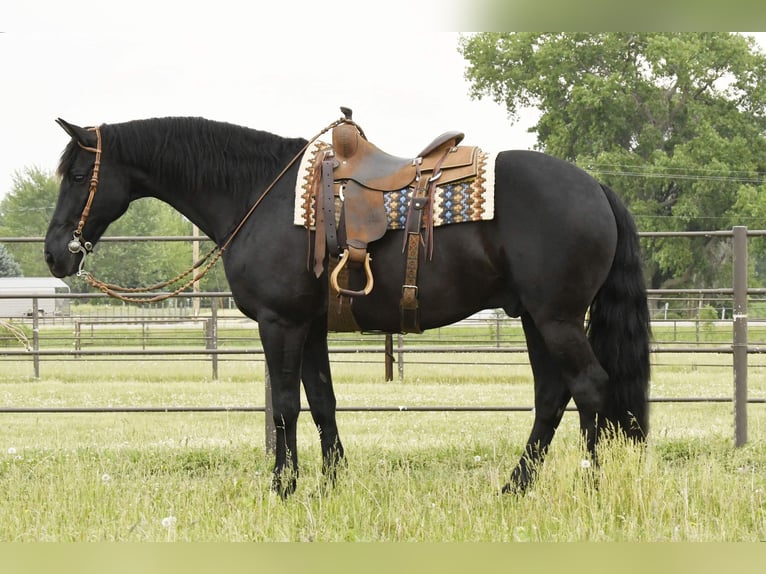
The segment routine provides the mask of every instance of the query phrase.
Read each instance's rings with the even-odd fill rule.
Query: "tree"
[[[101,280],[129,288],[147,287],[173,278],[193,265],[191,244],[184,241],[159,241],[137,242],[100,242],[87,262],[85,267]],[[132,202],[127,212],[119,219],[110,225],[107,236],[192,236],[192,224],[184,217],[167,204],[153,198],[144,198]],[[201,290],[220,291],[229,290],[220,261],[200,282]],[[203,256],[214,245],[209,240],[201,242],[200,252]],[[178,283],[167,288],[172,291],[191,279],[191,274]],[[84,280],[80,279],[76,284],[79,290],[82,282],[82,290],[87,291]]]
[[[127,287],[143,287],[170,279],[191,266],[192,262],[191,245],[185,242],[111,242],[101,241],[88,259],[85,267],[100,279]],[[10,192],[0,203],[0,235],[8,237],[43,237],[53,213],[58,192],[58,184],[54,175],[35,168],[30,168],[16,175]],[[191,235],[191,223],[168,205],[153,198],[135,200],[124,215],[110,226],[106,236],[134,236]],[[44,260],[42,246],[38,243],[13,243],[8,248],[26,276],[49,276],[49,271]],[[221,269],[215,269],[202,285],[202,289],[227,290],[227,284]],[[86,292],[92,290],[82,278],[67,278],[72,290]]]
[[[22,275],[22,271],[21,268],[10,253],[9,254],[4,245],[0,244],[0,277],[17,277]]]
[[[617,191],[631,208],[641,231],[725,229],[735,225],[766,228],[766,208],[766,56],[758,50],[753,39],[730,33],[483,33],[462,37],[459,49],[468,62],[466,74],[472,98],[489,96],[505,106],[513,122],[523,107],[536,106],[541,114],[533,130],[537,132],[537,148],[580,165]],[[651,287],[706,286],[730,278],[727,250],[716,237],[696,240],[661,239],[644,241],[647,271]]]
[[[54,209],[58,187],[55,177],[49,172],[36,168],[27,168],[21,173],[17,172],[14,176],[11,190],[0,203],[0,235],[8,237],[39,237],[44,235]],[[19,264],[25,276],[48,276],[49,272],[44,260],[42,246],[38,243],[15,243],[7,245],[7,250]]]
[[[191,256],[191,249],[188,244],[181,242],[152,241],[146,242],[113,242],[101,241],[88,258],[85,267],[97,277],[102,280],[130,288],[149,286],[173,277],[190,266]],[[127,212],[119,219],[111,224],[105,237],[127,236],[191,235],[191,224],[166,204],[154,199],[147,199],[133,201]]]

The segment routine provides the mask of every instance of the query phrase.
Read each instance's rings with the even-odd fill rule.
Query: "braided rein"
[[[71,240],[67,247],[72,254],[82,253],[77,276],[82,277],[93,287],[114,298],[127,302],[141,304],[159,302],[176,296],[204,277],[221,257],[250,217],[266,196],[304,153],[313,142],[338,125],[345,123],[357,124],[348,118],[342,117],[327,126],[309,140],[281,171],[262,193],[230,234],[222,246],[216,246],[185,271],[170,279],[148,287],[128,288],[98,280],[84,268],[85,257],[94,250],[92,243],[83,239],[82,232],[90,212],[94,197],[97,191],[102,151],[102,141],[100,127],[88,128],[96,133],[96,148],[77,143],[82,149],[95,153],[96,157],[90,182],[88,198]],[[135,297],[129,294],[150,293],[174,285],[189,275],[193,276],[172,292],[159,293],[150,297]],[[208,259],[202,270],[194,274]]]

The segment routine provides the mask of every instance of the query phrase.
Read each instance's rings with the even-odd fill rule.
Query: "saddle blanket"
[[[477,177],[463,180],[436,187],[433,205],[433,225],[437,226],[472,221],[490,220],[494,218],[494,170],[496,153],[486,153],[479,149]],[[318,156],[332,146],[317,139],[305,152],[300,165],[296,182],[294,212],[294,224],[312,229],[315,227],[315,202],[311,187],[313,179],[313,167]],[[400,190],[383,193],[388,222],[388,229],[401,229],[405,227],[411,187]],[[336,205],[336,213],[340,213],[340,206]]]

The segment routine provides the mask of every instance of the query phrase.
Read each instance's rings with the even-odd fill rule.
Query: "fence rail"
[[[258,346],[244,347],[220,335],[223,323],[231,318],[219,315],[220,302],[231,300],[231,292],[208,292],[184,293],[180,297],[210,301],[209,316],[147,317],[60,317],[41,317],[38,311],[41,299],[65,299],[71,302],[108,298],[104,293],[9,294],[0,292],[0,298],[32,298],[33,308],[29,317],[13,320],[32,327],[28,349],[0,347],[0,360],[31,358],[35,377],[39,378],[41,360],[79,360],[87,358],[146,357],[185,358],[198,357],[211,363],[213,378],[218,378],[218,360],[231,359],[239,355],[262,356],[264,351]],[[655,342],[651,349],[654,354],[723,354],[732,356],[734,391],[732,397],[654,397],[651,402],[729,402],[734,404],[735,444],[740,445],[747,441],[747,404],[764,404],[766,399],[747,397],[748,356],[766,353],[766,341],[748,341],[748,329],[766,327],[766,323],[749,320],[747,310],[748,299],[766,295],[765,288],[747,288],[747,237],[766,236],[766,230],[749,231],[743,227],[736,227],[729,231],[674,232],[641,232],[640,237],[732,237],[733,273],[732,287],[689,289],[649,289],[649,296],[655,301],[666,299],[664,316],[656,317],[655,326],[691,323],[696,327],[696,342]],[[496,338],[488,344],[485,340],[470,345],[467,340],[448,345],[419,335],[419,343],[411,344],[399,336],[395,345],[391,336],[373,343],[350,340],[351,344],[334,343],[330,348],[331,354],[343,356],[365,353],[384,357],[386,379],[392,379],[394,362],[398,365],[401,379],[406,362],[405,356],[444,353],[463,356],[472,353],[513,355],[527,352],[522,340],[504,341],[500,334],[502,321],[511,320],[498,316],[484,319],[482,325],[495,326]],[[25,409],[8,406],[0,408],[0,413],[45,412],[217,412],[224,411],[269,412],[269,407],[142,407],[89,408],[67,407]],[[89,327],[92,331],[130,325],[141,327],[141,348],[111,348],[107,345],[96,346],[83,332]],[[169,324],[203,326],[202,347],[198,337],[190,337],[187,346],[158,346],[150,337],[149,331],[161,325],[165,327]],[[714,319],[716,324],[732,325],[732,343],[709,344],[700,331],[714,320],[702,317],[703,301],[727,302],[722,308],[723,317]],[[529,411],[530,406],[455,407],[421,406],[404,407],[345,407],[338,410],[379,412],[398,411]],[[173,241],[196,242],[206,240],[195,236],[106,237],[101,241]],[[40,336],[47,327],[71,324],[73,331],[72,338],[48,339]],[[675,320],[669,319],[667,302],[671,300],[677,304],[688,303],[688,318]],[[1,243],[40,242],[42,238],[0,238]],[[268,375],[266,371],[267,400],[269,395]],[[664,313],[661,308],[654,313]]]

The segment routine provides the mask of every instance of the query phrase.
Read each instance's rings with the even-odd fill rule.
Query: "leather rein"
[[[310,139],[265,189],[220,247],[216,246],[186,270],[173,278],[148,287],[127,288],[101,281],[92,276],[84,267],[86,255],[92,252],[93,244],[82,237],[83,229],[90,213],[93,201],[98,188],[102,149],[102,140],[100,126],[87,129],[96,134],[96,147],[87,146],[78,141],[78,145],[84,150],[95,153],[95,161],[89,185],[88,197],[73,235],[73,239],[68,244],[68,249],[72,254],[83,253],[76,276],[83,277],[93,287],[119,300],[135,303],[150,303],[162,301],[177,295],[205,276],[230,245],[244,225],[266,196],[275,186],[292,166],[298,161],[313,142],[336,126],[346,122],[356,126],[355,122],[343,117],[333,122]],[[127,293],[149,293],[176,284],[189,275],[193,276],[173,291],[143,298],[123,295]],[[204,264],[200,272],[193,273]]]

